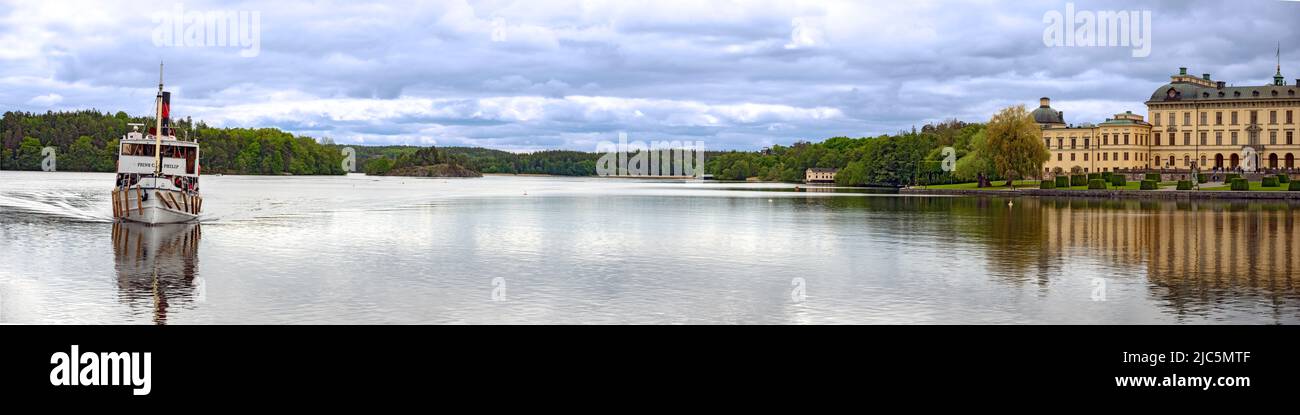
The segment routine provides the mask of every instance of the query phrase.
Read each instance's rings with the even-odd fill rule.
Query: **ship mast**
[[[162,127],[163,85],[163,63],[160,61],[160,70],[159,89],[156,100],[156,120],[155,143],[155,176],[161,175],[161,136],[163,133]]]

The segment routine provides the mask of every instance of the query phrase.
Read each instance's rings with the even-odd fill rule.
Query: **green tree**
[[[1014,180],[1021,178],[1024,174],[1041,171],[1042,165],[1048,160],[1050,155],[1045,145],[1039,138],[1041,131],[1022,104],[1003,109],[993,116],[987,127],[987,148],[995,169],[1007,182],[1010,187]]]
[[[60,169],[65,169],[69,171],[93,171],[97,160],[100,155],[100,150],[94,146],[91,136],[82,136],[77,139],[59,159],[58,161]]]
[[[41,164],[43,157],[41,153],[43,147],[38,139],[30,137],[22,139],[17,155],[17,169],[22,170],[40,170]]]

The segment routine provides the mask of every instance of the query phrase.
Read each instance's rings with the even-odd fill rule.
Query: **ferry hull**
[[[197,222],[203,198],[169,190],[128,188],[114,191],[114,216],[124,221],[135,222],[147,224],[172,224]]]

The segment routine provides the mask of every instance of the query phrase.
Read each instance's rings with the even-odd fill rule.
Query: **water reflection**
[[[1151,296],[1162,300],[1176,314],[1199,314],[1227,303],[1252,303],[1278,313],[1293,305],[1298,293],[1295,274],[1300,268],[1300,253],[1292,249],[1300,246],[1292,203],[1203,202],[1132,202],[1089,200],[1049,200],[1043,200],[1044,255],[1082,254],[1099,258],[1115,266],[1127,267],[1147,277]]]
[[[197,252],[201,231],[199,224],[149,226],[143,224],[118,222],[112,226],[112,237],[119,296],[124,303],[133,308],[148,307],[154,324],[166,324],[169,307],[186,305],[202,299],[202,283],[198,276]]]

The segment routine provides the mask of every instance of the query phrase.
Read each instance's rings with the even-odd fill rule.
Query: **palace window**
[[[1058,154],[1058,161],[1062,161],[1063,159],[1063,154],[1059,153]]]
[[[1090,143],[1090,139],[1088,138],[1084,138],[1084,149],[1089,148]]]
[[[1044,138],[1045,142],[1045,147],[1049,148],[1050,150],[1050,138]]]
[[[1216,114],[1216,120],[1215,124],[1218,125],[1222,125],[1223,123],[1223,115],[1222,111],[1217,111]]]
[[[1192,144],[1191,143],[1191,137],[1190,132],[1184,132],[1183,135],[1183,145],[1187,146]]]
[[[1076,159],[1076,154],[1074,153],[1070,153],[1071,155],[1071,161],[1075,161]]]
[[[1253,124],[1258,124],[1258,112],[1257,110],[1253,110],[1249,112],[1250,114],[1250,123]]]
[[[1191,113],[1189,112],[1184,112],[1183,115],[1183,125],[1190,125],[1191,123]]]
[[[1216,132],[1216,137],[1215,146],[1219,146],[1223,145],[1223,136],[1222,132]]]
[[[1064,147],[1063,140],[1065,139],[1058,137],[1058,149],[1063,149]]]
[[[1234,131],[1232,132],[1231,133],[1231,145],[1235,146],[1238,145],[1238,132]]]
[[[1155,144],[1157,146],[1161,145],[1161,135],[1158,131],[1154,136]]]
[[[1277,143],[1277,131],[1270,131],[1270,145],[1276,145]]]
[[[1124,152],[1123,155],[1125,161],[1128,161],[1129,159],[1129,154],[1128,152]]]
[[[1102,161],[1108,161],[1109,159],[1109,153],[1102,152],[1101,154],[1102,156]]]
[[[1277,124],[1277,111],[1273,110],[1275,111],[1270,111],[1270,124]]]
[[[1114,152],[1112,156],[1114,161],[1119,161],[1119,154],[1118,152]]]
[[[1077,139],[1073,138],[1071,138],[1071,149],[1075,149],[1077,148],[1076,143],[1077,145]]]
[[[1207,113],[1205,112],[1200,112],[1200,124],[1203,125],[1207,124]]]
[[[1190,157],[1189,155],[1185,155],[1184,158],[1184,166],[1190,166]]]
[[[1207,132],[1202,131],[1201,133],[1200,131],[1200,145],[1204,146],[1208,144],[1207,141]]]
[[[1123,141],[1124,145],[1129,145],[1129,134],[1125,133],[1124,135],[1123,133]]]
[[[1233,125],[1237,125],[1239,120],[1237,111],[1233,111],[1231,114],[1231,124]]]
[[[1083,161],[1089,161],[1089,155],[1088,153],[1084,153],[1083,156]]]
[[[1170,112],[1169,114],[1168,112],[1168,123],[1172,126],[1176,126],[1176,115],[1174,112]]]
[[[1289,145],[1293,145],[1293,132],[1291,131],[1287,131],[1286,134],[1286,144]]]
[[[1161,118],[1159,113],[1153,113],[1151,117],[1152,120],[1154,124],[1154,126],[1161,126]]]
[[[1293,111],[1291,110],[1287,110],[1285,114],[1287,124],[1292,124],[1294,123],[1293,118]]]

